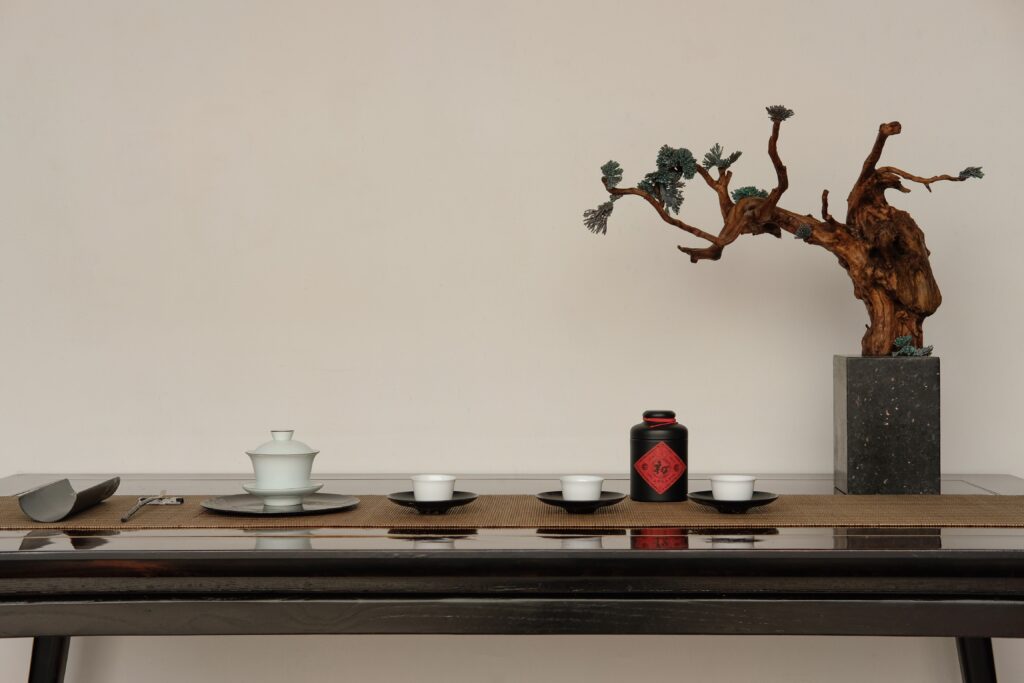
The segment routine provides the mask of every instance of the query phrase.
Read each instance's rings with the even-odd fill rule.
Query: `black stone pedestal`
[[[834,356],[834,423],[835,487],[841,492],[851,494],[940,494],[940,424],[939,357],[880,357]]]

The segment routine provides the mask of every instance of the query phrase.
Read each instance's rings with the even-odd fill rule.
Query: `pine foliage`
[[[638,188],[654,196],[670,211],[678,214],[683,200],[682,189],[686,184],[678,180],[665,179],[659,172],[648,173],[637,185]]]
[[[667,173],[678,174],[687,179],[692,179],[696,172],[696,161],[691,152],[685,148],[673,148],[665,144],[659,151],[656,161],[659,172]]]
[[[656,161],[657,170],[648,174],[637,184],[638,188],[657,198],[669,211],[678,214],[683,200],[682,189],[685,185],[681,178],[691,179],[696,173],[697,167],[696,159],[687,148],[675,148],[665,145],[659,151]]]
[[[779,122],[784,121],[794,115],[794,111],[789,109],[782,105],[774,105],[766,107],[766,110],[770,118],[774,122]]]
[[[965,180],[969,178],[975,178],[980,179],[984,177],[984,174],[981,167],[967,167],[959,173],[959,180]]]
[[[930,356],[933,351],[933,346],[916,347],[912,344],[913,338],[909,335],[905,335],[895,338],[893,346],[895,350],[890,354],[895,357],[923,357]]]
[[[752,197],[767,198],[768,192],[753,186],[745,186],[737,189],[732,192],[731,195],[734,202],[738,202],[745,198]]]
[[[720,144],[717,143],[705,154],[701,165],[706,169],[715,167],[722,171],[730,167],[741,155],[742,151],[736,151],[727,156],[723,157],[723,149]]]
[[[620,183],[623,177],[623,170],[620,164],[614,160],[610,160],[605,164],[601,166],[602,177],[604,178],[606,183],[609,188],[614,188]]]
[[[585,211],[583,215],[584,223],[588,230],[595,234],[607,234],[607,222],[613,211],[614,206],[612,201],[607,201],[596,208]]]
[[[805,224],[801,224],[797,229],[794,234],[796,239],[806,241],[812,236],[813,232],[812,226]]]

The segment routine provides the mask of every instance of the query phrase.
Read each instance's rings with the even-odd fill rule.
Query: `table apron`
[[[213,576],[106,578],[80,577],[0,580],[0,600],[26,601],[64,596],[68,599],[147,598],[204,598],[210,595],[275,598],[359,597],[369,599],[397,596],[410,599],[419,596],[454,595],[463,597],[552,598],[565,596],[594,598],[627,596],[634,599],[700,597],[771,597],[884,599],[888,598],[923,599],[1013,599],[1024,596],[1024,577],[800,577],[732,577],[728,576],[612,577],[502,576],[496,575],[487,577],[458,576],[274,577],[217,577]]]
[[[822,635],[1024,637],[1024,600],[869,600],[661,598],[651,599],[559,598],[437,598],[427,599],[225,599],[36,601],[0,603],[0,637],[68,636],[298,634],[643,634]]]

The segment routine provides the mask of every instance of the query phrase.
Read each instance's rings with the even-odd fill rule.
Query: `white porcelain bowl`
[[[601,496],[604,478],[593,475],[567,475],[560,478],[563,498],[572,501],[590,501],[599,499]]]
[[[712,495],[717,500],[734,501],[751,500],[754,491],[755,477],[746,475],[715,475],[711,477]]]
[[[450,475],[432,474],[413,475],[412,480],[414,498],[418,501],[437,501],[450,500],[453,496],[456,477]]]

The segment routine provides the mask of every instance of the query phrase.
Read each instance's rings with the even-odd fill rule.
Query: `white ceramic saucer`
[[[300,505],[305,497],[318,491],[325,485],[321,483],[311,483],[304,487],[276,489],[262,489],[257,487],[255,482],[246,482],[241,485],[247,492],[262,499],[265,506],[279,507]]]

